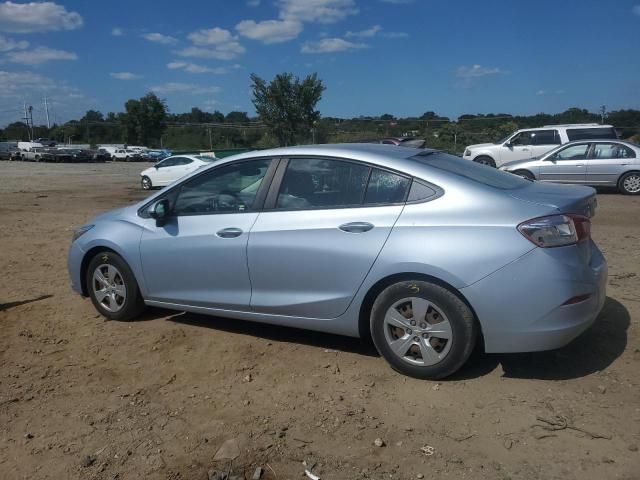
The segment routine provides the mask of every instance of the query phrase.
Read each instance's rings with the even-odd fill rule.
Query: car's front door
[[[500,163],[503,164],[512,161],[530,159],[532,156],[532,131],[522,131],[512,137],[504,144],[500,150]]]
[[[275,177],[282,182],[274,181],[265,204],[265,209],[258,218],[250,233],[248,249],[248,262],[252,286],[251,310],[261,313],[324,319],[336,318],[345,312],[384,244],[403,207],[410,181],[407,177],[356,162],[318,158],[292,158],[281,162]]]
[[[584,183],[586,178],[586,167],[587,157],[590,147],[590,143],[582,143],[570,145],[557,151],[542,161],[539,170],[539,180],[542,181],[564,183]]]
[[[620,143],[606,142],[596,142],[593,147],[586,162],[586,182],[592,185],[606,185],[615,186],[622,175],[634,161],[635,155],[634,151],[630,148]]]
[[[146,285],[148,292],[147,299],[166,303],[248,311],[251,293],[246,254],[249,232],[256,219],[268,185],[268,175],[271,160],[261,159],[236,162],[219,166],[194,177],[177,186],[164,196],[169,200],[171,214],[166,224],[158,226],[153,218],[147,219],[140,246],[140,251]]]

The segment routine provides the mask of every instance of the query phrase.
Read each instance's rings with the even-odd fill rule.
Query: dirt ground
[[[592,233],[610,262],[608,300],[594,327],[558,352],[512,355],[474,354],[467,366],[453,378],[439,383],[410,379],[393,372],[375,352],[354,339],[210,317],[155,310],[133,323],[105,322],[89,302],[70,291],[65,261],[72,229],[97,213],[144,198],[137,181],[144,164],[63,165],[0,162],[0,479],[207,479],[208,469],[230,470],[241,478],[250,478],[256,466],[264,468],[263,480],[303,478],[303,459],[324,479],[412,479],[416,478],[531,479],[640,479],[640,199],[602,191]],[[235,461],[213,461],[217,451],[227,439],[238,443]],[[552,421],[559,417],[567,420],[554,431],[546,430],[538,417]]]

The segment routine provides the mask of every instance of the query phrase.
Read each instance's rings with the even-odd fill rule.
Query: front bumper
[[[602,254],[593,241],[587,244],[545,249],[537,248],[522,257],[472,285],[461,290],[474,309],[481,325],[486,353],[503,353],[541,351],[563,347],[594,323],[606,300],[607,264]],[[587,295],[588,299],[572,304],[564,304],[570,299]]]
[[[82,261],[85,254],[84,250],[80,247],[79,242],[76,241],[71,244],[68,255],[67,264],[68,271],[71,283],[72,290],[79,294],[84,296],[81,279],[81,271]]]

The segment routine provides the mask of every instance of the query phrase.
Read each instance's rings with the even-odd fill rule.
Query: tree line
[[[105,115],[97,110],[88,110],[82,118],[51,127],[37,126],[33,128],[33,138],[46,137],[65,143],[99,144],[118,143],[183,150],[201,150],[227,148],[263,148],[308,143],[328,143],[362,141],[388,136],[414,136],[425,138],[427,146],[459,153],[469,144],[497,141],[520,128],[529,128],[552,124],[581,123],[609,123],[619,129],[621,136],[637,142],[640,138],[640,110],[626,109],[609,112],[605,115],[579,108],[572,108],[557,114],[514,115],[506,113],[466,114],[454,119],[428,111],[418,117],[398,117],[388,113],[377,116],[362,116],[348,119],[322,116],[316,108],[326,87],[315,73],[301,79],[290,73],[281,73],[268,82],[253,73],[250,78],[253,103],[257,116],[249,116],[248,112],[232,111],[225,114],[219,111],[208,112],[196,107],[185,113],[170,113],[164,100],[151,92],[140,98],[127,100],[122,112],[110,112]],[[28,140],[29,132],[25,122],[13,122],[0,131],[0,140]]]

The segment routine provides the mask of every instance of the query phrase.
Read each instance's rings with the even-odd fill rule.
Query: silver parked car
[[[511,162],[504,165],[499,169],[511,172],[526,178],[546,182],[570,183],[597,186],[604,186],[617,187],[622,193],[635,195],[640,194],[640,147],[628,142],[613,140],[595,140],[591,141],[576,141],[568,143],[534,159]]]
[[[353,144],[293,147],[244,153],[202,168],[137,204],[102,214],[76,230],[67,263],[74,291],[90,298],[100,314],[114,320],[134,320],[147,305],[373,339],[378,351],[397,371],[420,378],[442,378],[461,368],[478,342],[489,352],[521,352],[561,348],[595,321],[605,299],[607,263],[590,236],[590,216],[595,213],[595,191],[589,187],[542,184],[439,152],[386,145]]]

